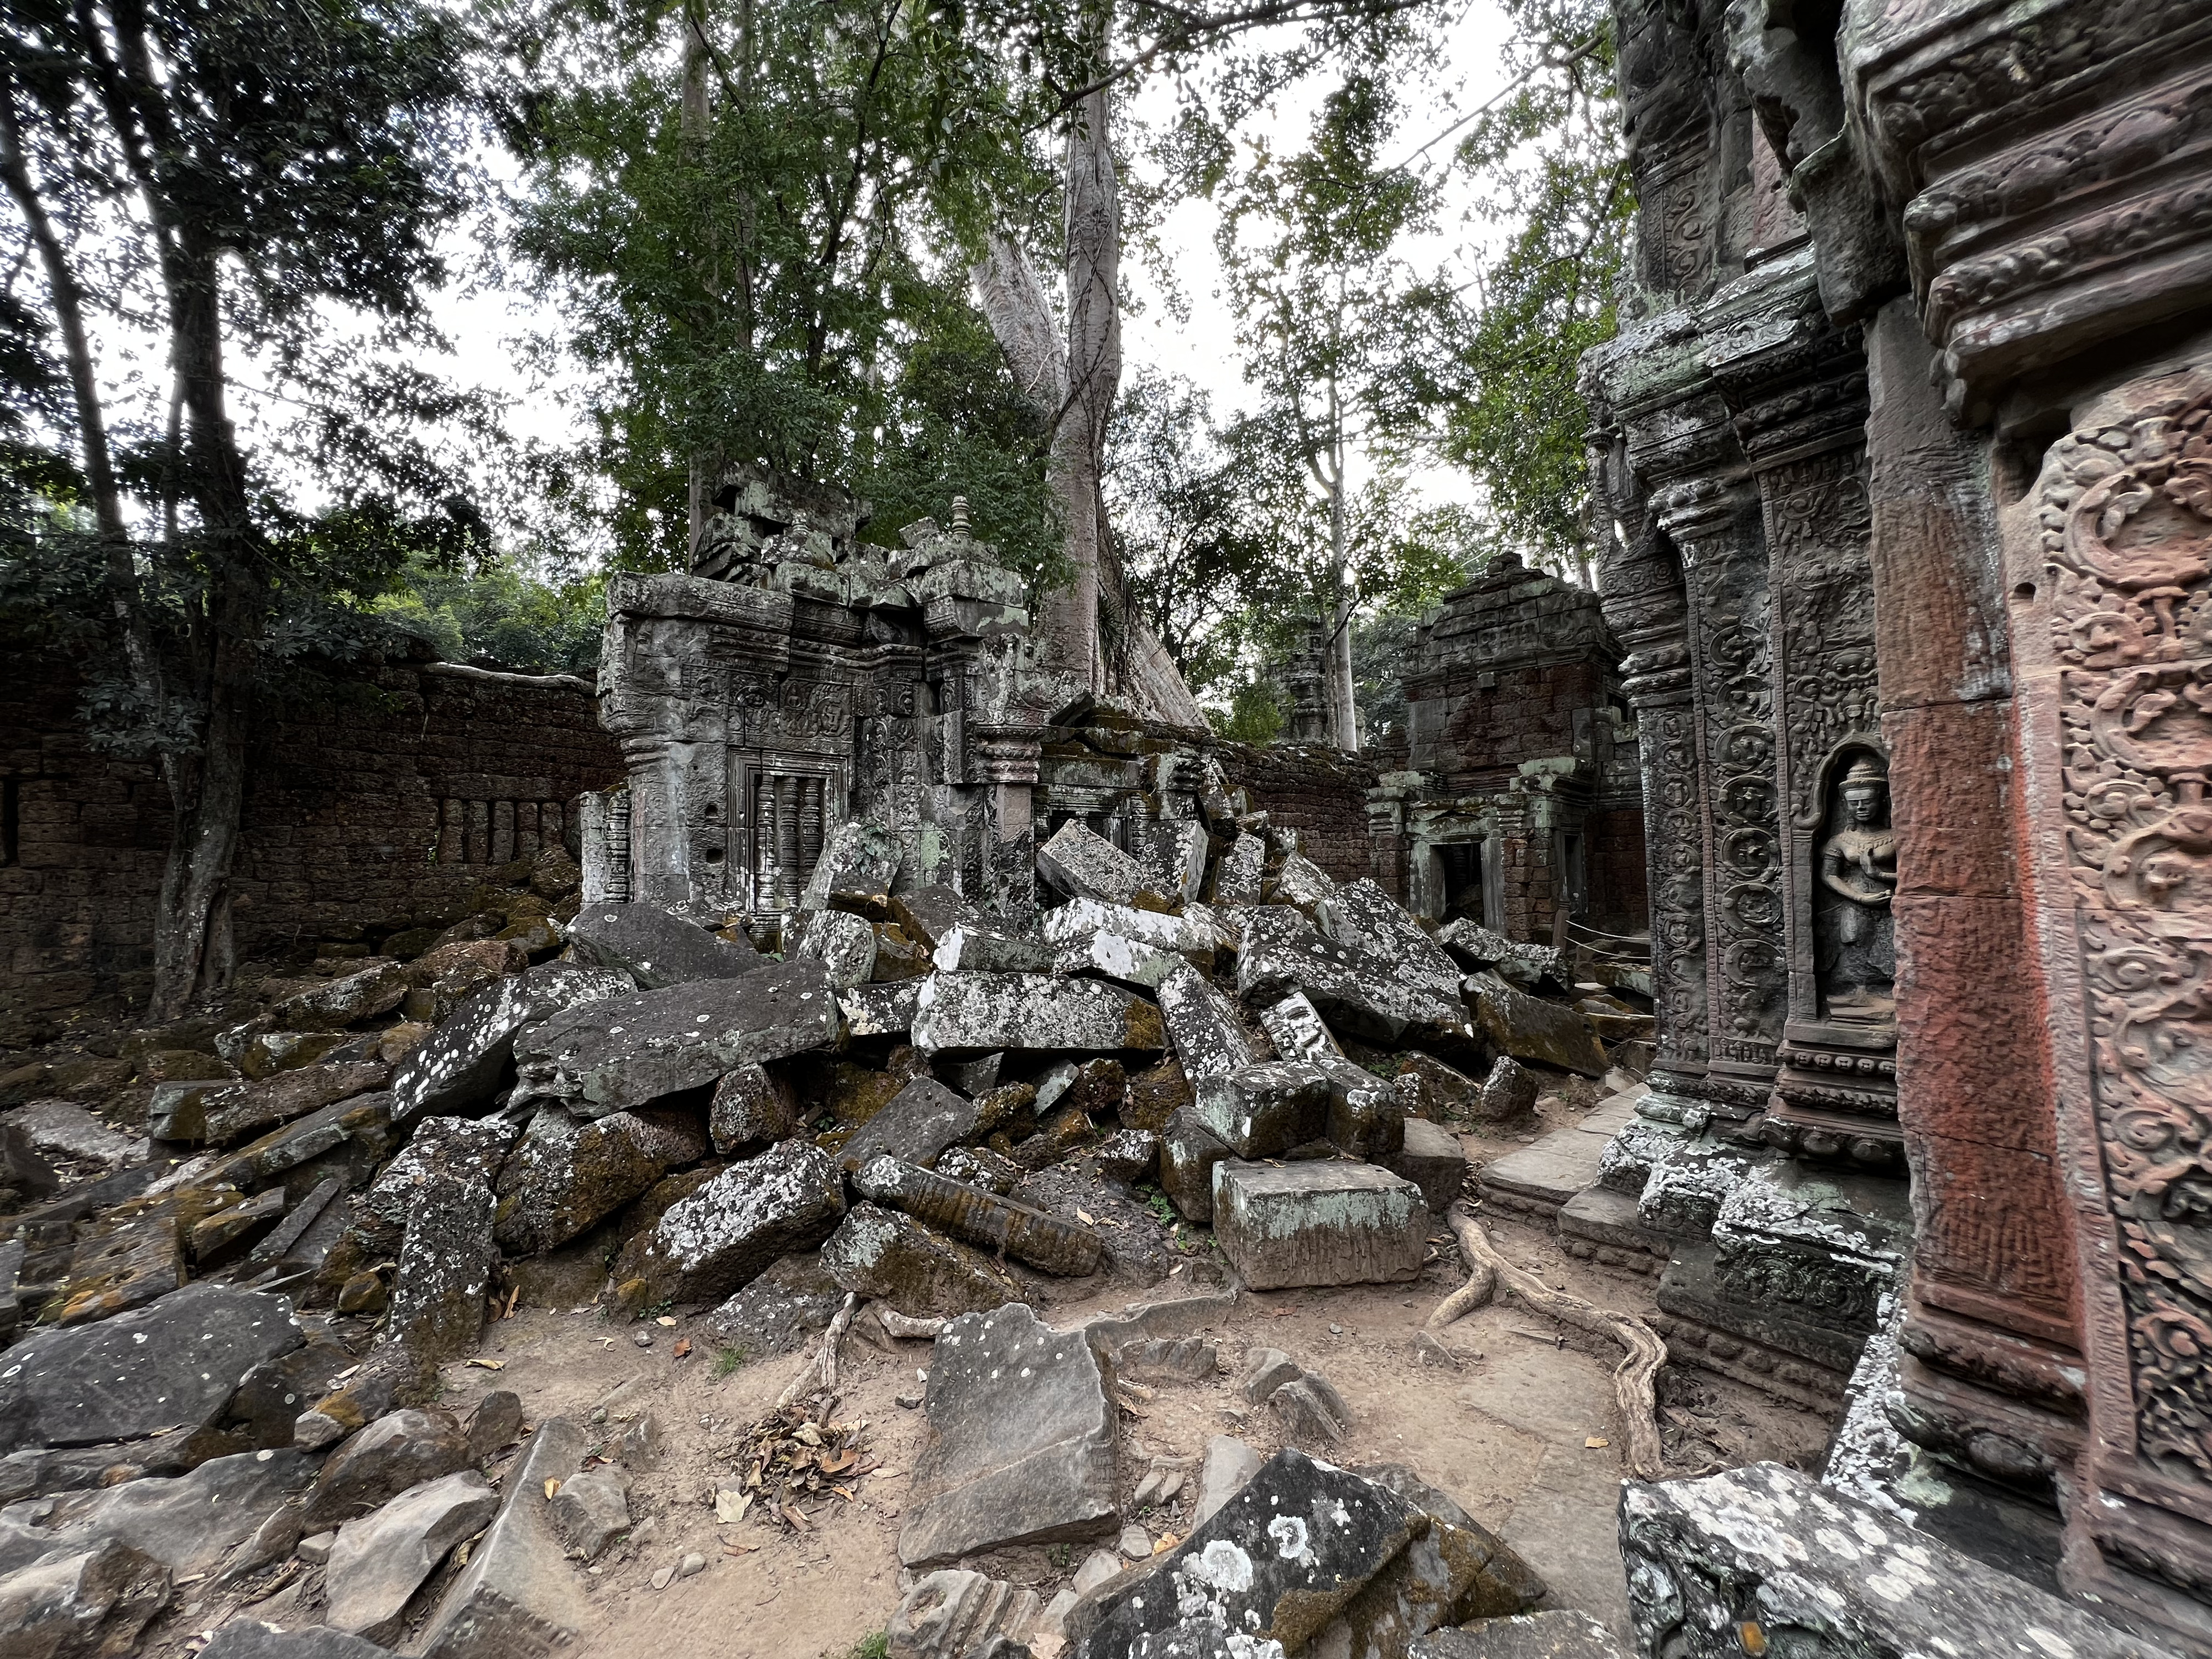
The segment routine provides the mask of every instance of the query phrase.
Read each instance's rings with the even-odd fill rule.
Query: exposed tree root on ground
[[[1488,1304],[1500,1284],[1536,1312],[1620,1344],[1626,1354],[1613,1376],[1628,1437],[1627,1463],[1638,1480],[1657,1480],[1668,1474],[1656,1414],[1655,1376],[1668,1358],[1662,1340],[1644,1321],[1632,1316],[1597,1307],[1577,1297],[1551,1288],[1500,1255],[1491,1243],[1471,1211],[1455,1204],[1448,1217],[1470,1272],[1468,1283],[1442,1303],[1426,1323],[1426,1328],[1437,1332],[1465,1315]]]
[[[819,1351],[787,1384],[775,1403],[779,1411],[802,1399],[836,1389],[839,1346],[854,1318],[858,1297],[849,1292],[826,1332]]]

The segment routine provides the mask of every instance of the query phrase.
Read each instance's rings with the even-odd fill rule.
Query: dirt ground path
[[[478,1355],[500,1365],[448,1367],[442,1405],[463,1413],[492,1388],[515,1389],[531,1424],[558,1413],[591,1421],[594,1440],[611,1440],[649,1413],[664,1440],[658,1466],[636,1476],[632,1534],[584,1575],[596,1617],[574,1650],[587,1656],[713,1655],[731,1659],[842,1659],[884,1628],[901,1594],[896,1541],[924,1419],[896,1397],[916,1393],[930,1345],[901,1342],[896,1353],[848,1340],[836,1419],[866,1422],[866,1474],[857,1501],[824,1500],[803,1534],[756,1519],[717,1524],[711,1495],[735,1445],[804,1361],[796,1352],[726,1369],[700,1318],[617,1324],[597,1307],[574,1311],[525,1307],[489,1329]],[[1624,1442],[1609,1378],[1616,1355],[1509,1302],[1479,1310],[1445,1334],[1456,1368],[1415,1340],[1431,1311],[1461,1277],[1447,1254],[1413,1285],[1244,1294],[1209,1332],[1222,1351],[1222,1370],[1201,1382],[1152,1382],[1121,1417],[1124,1500],[1158,1459],[1194,1459],[1186,1490],[1164,1510],[1133,1511],[1152,1538],[1188,1531],[1198,1460],[1212,1434],[1237,1434],[1265,1455],[1284,1442],[1273,1413],[1248,1406],[1235,1386],[1245,1349],[1279,1346],[1337,1385],[1353,1413],[1345,1443],[1302,1448],[1338,1463],[1404,1462],[1517,1548],[1553,1587],[1549,1604],[1589,1611],[1628,1640],[1627,1603],[1613,1524]],[[1669,1449],[1686,1462],[1817,1461],[1828,1431],[1818,1419],[1701,1373],[1669,1371],[1661,1394],[1671,1425]],[[1553,1282],[1610,1305],[1644,1306],[1650,1286],[1576,1261],[1535,1229],[1492,1223],[1499,1247]],[[1096,1545],[1006,1551],[985,1565],[1051,1596]],[[288,1626],[314,1620],[312,1575],[258,1606],[253,1615]],[[1133,1288],[1124,1284],[1040,1311],[1060,1327],[1128,1304]],[[696,1553],[706,1568],[655,1591],[653,1576]],[[1141,1299],[1175,1295],[1173,1279]]]

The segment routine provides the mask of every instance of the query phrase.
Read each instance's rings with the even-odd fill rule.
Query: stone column
[[[1036,909],[1035,834],[1032,816],[1032,792],[1039,779],[1042,743],[1037,732],[971,725],[969,732],[975,763],[987,785],[981,902],[985,908],[1011,921],[1025,918]]]

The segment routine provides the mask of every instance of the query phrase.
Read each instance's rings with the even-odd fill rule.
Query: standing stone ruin
[[[1893,1366],[1856,1384],[1896,1448],[1870,1483],[1937,1532],[1975,1509],[1984,1550],[2179,1649],[2212,1652],[2212,1255],[2205,984],[2212,948],[2212,14],[2197,0],[1617,0],[1622,82],[1639,216],[1627,326],[1583,363],[1606,545],[1599,580],[1644,767],[1658,1045],[1650,1093],[1607,1155],[1607,1187],[1668,1258],[1659,1301],[1717,1351],[1842,1364],[1896,1304]],[[1706,1652],[1651,1603],[1652,1638]]]

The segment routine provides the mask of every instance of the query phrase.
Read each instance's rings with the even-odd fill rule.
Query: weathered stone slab
[[[1061,976],[1084,975],[1111,981],[1144,990],[1153,990],[1179,967],[1187,965],[1187,958],[1110,933],[1092,933],[1057,945],[1050,970]]]
[[[1321,1137],[1328,1124],[1332,1091],[1328,1077],[1315,1066],[1300,1060],[1250,1064],[1223,1075],[1206,1075],[1197,1082],[1194,1114],[1198,1121],[1240,1158],[1268,1158]]]
[[[1214,1435],[1206,1442],[1193,1514],[1193,1526],[1201,1526],[1249,1483],[1262,1466],[1263,1460],[1246,1442],[1231,1437]]]
[[[420,1120],[406,1146],[380,1171],[363,1195],[363,1202],[374,1215],[404,1229],[418,1200],[420,1187],[435,1175],[445,1175],[490,1186],[514,1144],[521,1126],[503,1117],[480,1119],[438,1115]]]
[[[1430,1215],[1419,1187],[1374,1165],[1342,1162],[1310,1163],[1277,1167],[1230,1159],[1218,1164],[1213,1170],[1213,1222],[1216,1241],[1247,1285],[1255,1289],[1408,1280],[1418,1276],[1424,1263]]]
[[[89,1550],[110,1540],[127,1545],[181,1576],[209,1571],[313,1476],[313,1460],[286,1448],[246,1453],[207,1461],[179,1477],[129,1480],[114,1486],[55,1498],[42,1526],[28,1525],[18,1513],[0,1517],[0,1572],[13,1571],[52,1552]]]
[[[284,999],[270,1008],[270,1014],[278,1029],[297,1032],[331,1031],[385,1014],[399,1006],[414,981],[408,966],[385,961]]]
[[[411,1596],[458,1544],[482,1530],[500,1509],[499,1497],[481,1473],[465,1468],[403,1491],[374,1513],[341,1526],[325,1568],[325,1620],[331,1628],[386,1642],[400,1633],[403,1615]]]
[[[1310,916],[1317,911],[1319,906],[1337,890],[1336,882],[1304,854],[1292,851],[1284,860],[1267,892],[1272,903],[1295,908]]]
[[[1523,1121],[1533,1115],[1540,1089],[1538,1077],[1509,1054],[1497,1058],[1476,1098],[1470,1103],[1468,1115],[1479,1121],[1492,1123],[1511,1123]]]
[[[1006,933],[980,922],[961,922],[948,931],[936,946],[931,961],[940,972],[980,974],[1037,974],[1048,971],[1054,962],[1055,950],[1040,939]]]
[[[885,1637],[890,1659],[981,1659],[1000,1638],[1007,1644],[1022,1644],[1037,1626],[1042,1609],[1036,1591],[971,1571],[947,1569],[927,1574],[905,1595],[891,1618]]]
[[[1545,985],[1565,992],[1575,982],[1565,952],[1552,945],[1513,942],[1465,917],[1453,919],[1439,928],[1436,940],[1459,960],[1476,970],[1488,969],[1520,988],[1533,991]]]
[[[1442,1214],[1458,1195],[1468,1170],[1468,1158],[1457,1136],[1442,1127],[1421,1119],[1405,1120],[1401,1148],[1385,1158],[1385,1168],[1420,1187],[1430,1211]]]
[[[1233,1156],[1227,1146],[1197,1119],[1194,1107],[1177,1109],[1162,1134],[1160,1157],[1161,1186],[1181,1216],[1196,1225],[1210,1224],[1213,1217],[1213,1170],[1218,1164]]]
[[[920,1571],[1004,1546],[1110,1536],[1119,1524],[1115,1499],[1115,1417],[1104,1366],[1083,1334],[1054,1333],[1022,1304],[952,1320],[934,1343],[926,1403],[930,1436],[915,1467],[913,1493],[898,1545],[902,1564]]]
[[[794,955],[821,962],[833,988],[842,993],[868,983],[875,965],[877,945],[875,929],[866,920],[848,911],[825,909],[806,912],[799,927]]]
[[[986,1133],[977,1105],[931,1077],[915,1078],[857,1131],[838,1156],[846,1170],[855,1170],[876,1158],[886,1155],[926,1169],[933,1165],[945,1150]]]
[[[1356,1595],[1425,1529],[1428,1517],[1394,1493],[1287,1448],[1279,1452],[1182,1543],[1080,1600],[1066,1618],[1069,1659],[1167,1659],[1170,1655],[1304,1653]]]
[[[1237,994],[1248,1003],[1266,1006],[1302,992],[1332,1028],[1370,1041],[1393,1044],[1403,1039],[1435,1040],[1462,1037],[1471,1030],[1462,1000],[1399,972],[1395,963],[1359,949],[1307,934],[1255,944],[1249,939],[1238,958]]]
[[[446,1413],[403,1408],[376,1419],[339,1445],[325,1461],[303,1504],[302,1521],[311,1533],[366,1516],[403,1492],[466,1468],[470,1461],[469,1440],[454,1420]]]
[[[65,1160],[88,1172],[105,1173],[143,1159],[143,1150],[138,1138],[119,1133],[84,1107],[64,1099],[34,1100],[0,1115],[0,1130],[18,1131],[35,1152],[49,1160]]]
[[[81,1553],[61,1553],[0,1577],[0,1651],[27,1659],[105,1659],[137,1651],[141,1632],[171,1599],[171,1575],[166,1567],[123,1544],[109,1540]]]
[[[256,1364],[299,1346],[301,1338],[289,1299],[204,1282],[185,1286],[150,1304],[86,1328],[37,1330],[9,1349],[0,1370],[0,1448],[85,1445],[134,1439],[179,1425],[202,1425],[215,1421],[244,1375]]]
[[[1514,1058],[1543,1063],[1594,1078],[1601,1078],[1610,1066],[1602,1045],[1585,1018],[1576,1010],[1528,994],[1487,972],[1472,975],[1467,983],[1475,1000],[1478,1025],[1492,1047]]]
[[[1248,832],[1239,834],[1214,865],[1212,902],[1224,907],[1253,905],[1260,902],[1263,883],[1266,848],[1263,836]]]
[[[1057,947],[1097,933],[1112,934],[1162,952],[1186,956],[1212,956],[1212,940],[1209,932],[1193,919],[1079,896],[1043,913],[1039,927],[1044,941]]]
[[[932,884],[923,887],[893,894],[889,902],[893,919],[927,951],[933,951],[952,928],[963,923],[981,923],[982,915],[955,890],[945,884]]]
[[[983,1147],[958,1147],[949,1151],[939,1159],[934,1171],[950,1179],[1001,1196],[1008,1195],[1029,1172],[1012,1158]]]
[[[1398,971],[1431,987],[1445,997],[1455,997],[1463,972],[1450,955],[1413,916],[1371,878],[1363,878],[1338,887],[1316,905],[1316,927],[1324,936],[1393,963]]]
[[[563,1481],[548,1506],[547,1519],[568,1547],[569,1553],[586,1563],[595,1560],[633,1523],[628,1500],[632,1478],[622,1469],[599,1465]]]
[[[848,820],[831,833],[799,902],[801,910],[842,908],[872,916],[887,915],[890,885],[898,869],[896,840],[880,823],[865,818]]]
[[[830,1154],[803,1140],[791,1140],[717,1174],[696,1192],[672,1206],[655,1225],[643,1250],[644,1274],[675,1301],[719,1301],[751,1280],[780,1255],[818,1245],[833,1231],[845,1207],[839,1164]]]
[[[203,1103],[205,1115],[205,1138],[213,1146],[229,1146],[331,1104],[382,1088],[392,1070],[380,1061],[369,1060],[307,1066],[280,1073],[262,1081],[239,1085],[208,1097]]]
[[[551,1418],[540,1424],[507,1479],[500,1511],[416,1645],[427,1659],[535,1659],[571,1639],[589,1618],[588,1602],[547,1516],[546,1481],[566,1480],[575,1474],[588,1447],[581,1427],[566,1418]]]
[[[487,1186],[453,1176],[434,1175],[418,1188],[418,1202],[409,1220],[398,1259],[386,1321],[377,1346],[399,1350],[419,1373],[472,1352],[482,1331],[494,1257],[495,1196]]]
[[[852,1206],[822,1248],[823,1267],[841,1286],[859,1295],[881,1300],[900,1312],[917,1318],[984,1312],[1017,1300],[1021,1292],[1012,1279],[980,1252],[932,1231],[908,1215],[864,1201]]]
[[[1139,856],[1147,885],[1164,897],[1190,902],[1199,899],[1205,878],[1209,838],[1204,825],[1194,819],[1178,819],[1147,823],[1141,828]]]
[[[1604,1625],[1587,1613],[1565,1609],[1484,1620],[1459,1628],[1437,1630],[1416,1638],[1407,1650],[1407,1659],[1625,1659],[1621,1650]]]
[[[551,962],[480,989],[455,1009],[433,1034],[410,1051],[396,1070],[392,1085],[394,1118],[404,1125],[429,1115],[464,1112],[489,1103],[503,1080],[516,1033],[573,1007],[631,994],[636,988],[627,975],[603,969]]]
[[[857,1037],[902,1036],[910,1030],[924,977],[917,975],[892,981],[861,985],[840,994],[837,1001],[849,1035]]]
[[[1103,1249],[1097,1232],[894,1158],[880,1155],[868,1160],[853,1172],[853,1186],[869,1199],[890,1206],[978,1248],[1011,1256],[1048,1273],[1079,1278],[1097,1271]]]
[[[717,1082],[709,1108],[708,1130],[715,1153],[726,1156],[741,1150],[758,1150],[795,1132],[798,1126],[796,1099],[789,1084],[757,1063],[748,1063],[725,1073]]]
[[[1158,1006],[1169,1042],[1187,1079],[1194,1088],[1207,1079],[1224,1077],[1263,1058],[1228,997],[1194,969],[1186,965],[1163,979],[1158,989]]]
[[[842,1304],[843,1292],[812,1255],[796,1255],[780,1259],[748,1285],[732,1295],[705,1318],[706,1330],[718,1341],[735,1347],[748,1359],[789,1352],[804,1345],[830,1324]]]
[[[647,1107],[587,1120],[556,1105],[543,1108],[533,1116],[520,1144],[500,1170],[495,1190],[498,1198],[494,1237],[501,1249],[513,1255],[532,1255],[556,1248],[584,1232],[642,1193],[667,1172],[706,1158],[711,1144],[694,1109]]]
[[[521,1082],[531,1092],[560,1098],[586,1116],[625,1109],[714,1083],[724,1073],[744,1064],[782,1058],[835,1040],[838,1018],[836,997],[820,963],[801,960],[768,964],[740,978],[698,981],[592,1003],[568,1012],[516,1036],[514,1048]]]
[[[396,1135],[392,1122],[393,1096],[377,1092],[342,1101],[279,1127],[225,1156],[193,1184],[200,1186],[229,1185],[251,1191],[283,1179],[289,1188],[296,1187],[312,1164],[345,1169],[349,1178],[367,1174],[391,1152]]]
[[[1060,980],[1041,975],[941,973],[923,983],[912,1028],[913,1044],[924,1054],[1157,1051],[1165,1043],[1159,1008],[1120,987],[1091,980]]]
[[[1036,850],[1037,872],[1059,891],[1073,898],[1089,898],[1116,905],[1128,905],[1139,892],[1151,890],[1151,885],[1139,862],[1079,823],[1070,820]]]
[[[390,1650],[367,1640],[319,1625],[284,1629],[240,1616],[219,1626],[200,1654],[205,1659],[384,1659]]]
[[[1345,1058],[1344,1051],[1310,1000],[1302,994],[1293,994],[1261,1009],[1259,1017],[1264,1030],[1282,1059],[1314,1061]]]
[[[638,989],[653,990],[702,980],[736,978],[763,968],[764,960],[748,945],[732,945],[700,927],[655,904],[643,902],[601,902],[583,907],[565,930],[576,959],[587,965],[619,971],[630,977]]]
[[[1330,1090],[1324,1132],[1328,1139],[1348,1157],[1380,1163],[1398,1153],[1404,1143],[1407,1107],[1394,1083],[1378,1077],[1347,1059],[1325,1058],[1314,1063],[1328,1081]]]
[[[1959,1653],[1986,1659],[2169,1659],[2168,1651],[1915,1530],[1897,1518],[1778,1464],[1758,1463],[1698,1480],[1624,1486],[1620,1532],[1640,1649],[1694,1659],[1735,1659],[1744,1651],[1743,1630],[1756,1626],[1769,1650],[1886,1659],[1887,1656]]]

